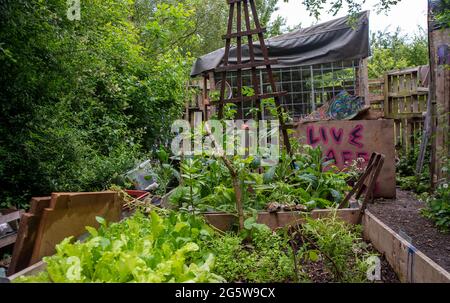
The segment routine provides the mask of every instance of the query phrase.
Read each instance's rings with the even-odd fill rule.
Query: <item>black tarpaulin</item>
[[[369,12],[365,11],[356,16],[356,20],[351,20],[351,17],[344,17],[279,36],[271,38],[266,40],[270,59],[278,59],[278,64],[272,67],[277,68],[321,64],[330,63],[345,60],[353,60],[369,57]],[[205,72],[213,70],[221,65],[225,50],[223,48],[198,58],[192,67],[191,76],[193,77],[197,76]],[[259,42],[254,44],[255,57],[257,61],[262,61],[263,59]],[[242,52],[243,54],[242,59],[244,63],[249,61],[248,52],[248,45],[244,45]],[[229,61],[231,64],[236,63],[236,48],[230,49],[230,56]]]

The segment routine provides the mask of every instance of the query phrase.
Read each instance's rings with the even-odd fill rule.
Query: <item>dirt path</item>
[[[425,218],[420,214],[420,210],[425,208],[425,204],[417,200],[412,193],[397,190],[397,200],[379,200],[373,205],[368,206],[370,211],[397,233],[404,233],[412,239],[412,244],[435,262],[448,271],[450,271],[450,234],[445,234],[441,233],[436,229],[431,221]]]

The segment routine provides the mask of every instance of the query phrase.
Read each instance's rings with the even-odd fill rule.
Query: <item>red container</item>
[[[142,200],[150,194],[149,192],[140,190],[125,190],[126,193],[132,197],[138,200]]]

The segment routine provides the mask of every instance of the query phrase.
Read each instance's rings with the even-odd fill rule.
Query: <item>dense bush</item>
[[[23,206],[31,195],[47,195],[53,191],[99,190],[106,187],[114,176],[133,166],[135,159],[167,139],[170,121],[179,117],[184,103],[185,85],[190,65],[189,55],[182,47],[196,36],[188,36],[178,44],[181,35],[195,26],[190,18],[192,11],[181,4],[153,6],[149,3],[120,0],[82,0],[81,21],[70,21],[67,17],[66,1],[52,0],[43,1],[3,0],[0,4],[0,152],[0,207],[13,206]]]

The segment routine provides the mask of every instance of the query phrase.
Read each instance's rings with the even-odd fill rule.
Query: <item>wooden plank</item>
[[[386,118],[391,117],[391,105],[389,101],[389,78],[387,74],[385,74],[384,79],[384,110],[385,116]]]
[[[266,60],[262,62],[252,62],[237,64],[230,65],[217,67],[215,70],[216,73],[218,73],[226,71],[232,71],[241,69],[249,69],[255,67],[261,67],[273,65],[275,65],[279,62],[276,60]]]
[[[0,216],[0,224],[3,224],[8,223],[12,221],[20,219],[20,211],[12,211],[12,212]]]
[[[392,106],[392,117],[397,118],[400,111],[399,109],[400,109],[399,99],[397,98],[391,98]]]
[[[414,152],[415,140],[415,133],[414,124],[413,120],[409,119],[408,122],[408,129],[409,139],[408,137],[409,152]]]
[[[223,39],[230,39],[240,37],[244,37],[252,35],[256,35],[260,33],[264,33],[266,32],[266,28],[260,28],[262,29],[257,29],[242,31],[229,34],[225,35],[222,36]]]
[[[333,209],[315,210],[310,213],[300,212],[285,212],[283,211],[274,213],[262,212],[258,213],[257,223],[264,224],[273,230],[279,229],[298,222],[303,223],[308,215],[309,216],[314,219],[318,219],[330,217],[336,215],[337,217],[350,224],[357,224],[360,211],[359,207],[352,209],[343,209],[337,210]],[[224,231],[228,231],[232,230],[232,227],[237,224],[237,219],[236,215],[225,213],[205,213],[203,215],[208,223],[220,230]]]
[[[412,109],[411,107],[412,113],[421,113],[423,112],[419,110],[420,106],[419,105],[419,96],[412,96],[411,99],[412,99],[411,104],[412,102]]]
[[[228,22],[227,27],[227,35],[230,35],[232,33],[233,25],[234,10],[235,6],[234,3],[230,3],[229,10]],[[225,98],[226,79],[227,73],[225,70],[224,72],[222,72],[221,82],[220,95],[220,99],[222,102]],[[229,56],[231,44],[231,39],[226,39],[225,47],[225,51],[223,60],[223,64],[227,67],[229,60]],[[221,104],[219,107],[218,115],[219,119],[223,119],[223,107]]]
[[[396,116],[399,117],[399,114],[410,114],[406,111],[407,105],[407,101],[406,97],[399,97],[401,98],[397,98],[398,102],[398,111]]]
[[[45,197],[41,198],[32,198],[30,205],[30,209],[29,213],[22,214],[19,226],[17,239],[14,248],[10,265],[8,269],[8,275],[11,275],[31,265],[31,258],[35,244],[37,233],[44,209],[50,207],[51,197]]]
[[[389,97],[398,98],[411,97],[409,96],[416,95],[425,95],[428,93],[424,91],[421,92],[417,91],[405,91],[403,92],[389,93]]]
[[[398,146],[400,145],[401,147],[401,124],[400,120],[395,120],[395,145]]]
[[[370,106],[369,93],[369,89],[368,70],[368,58],[365,58],[361,60],[361,71],[360,69],[361,77],[361,88],[363,93],[362,95],[364,98],[365,102],[367,106]]]
[[[11,281],[13,281],[18,278],[24,276],[28,276],[35,275],[41,272],[46,269],[47,265],[45,262],[41,261],[24,269],[12,275],[9,275],[8,278]]]
[[[406,75],[404,74],[402,74],[397,76],[398,80],[398,91],[400,94],[404,94],[406,90]]]
[[[394,93],[400,93],[400,82],[399,75],[395,75],[397,76],[392,76],[391,78],[392,84],[392,88],[391,92]]]
[[[398,113],[396,117],[397,120],[406,119],[421,119],[423,118],[423,114],[421,113]]]
[[[406,73],[409,73],[418,72],[419,68],[417,67],[412,67],[414,68],[410,68],[399,70],[391,71],[387,73],[390,76],[397,76],[402,75]]]
[[[266,99],[274,97],[286,95],[288,93],[284,91],[281,92],[269,93],[268,93],[251,96],[246,96],[238,97],[226,100],[222,101],[224,102],[218,101],[214,101],[215,104],[224,104],[235,103],[239,103],[247,101],[252,101],[260,99]]]
[[[373,215],[370,211],[366,211],[363,220],[364,235],[365,239],[370,241],[377,250],[385,256],[387,260],[402,282],[417,283],[450,283],[450,273],[449,273],[401,237],[390,228]]]
[[[117,192],[109,192],[89,193],[53,193],[49,208],[44,209],[41,221],[39,227],[31,260],[31,264],[39,262],[43,257],[51,255],[55,252],[55,246],[68,236],[78,237],[86,232],[85,227],[90,226],[95,228],[99,226],[95,216],[103,217],[107,222],[116,222],[120,220],[120,216],[123,203]]]
[[[435,31],[431,34],[434,44],[432,52],[435,57],[435,63],[432,69],[434,76],[434,81],[436,108],[436,146],[435,151],[436,167],[435,172],[436,176],[436,180],[447,179],[449,175],[448,171],[443,171],[443,167],[445,166],[445,158],[450,157],[450,140],[449,136],[450,128],[450,71],[448,59],[450,56],[445,57],[444,54],[440,59],[438,54],[440,49],[443,49],[442,53],[450,52],[450,28]]]
[[[14,243],[15,243],[17,237],[17,233],[13,233],[9,234],[0,238],[0,248],[2,248],[10,245]]]
[[[402,127],[402,147],[404,155],[407,155],[409,147],[408,144],[409,140],[408,139],[409,135],[408,130],[408,124],[407,119],[402,119],[401,123]]]

